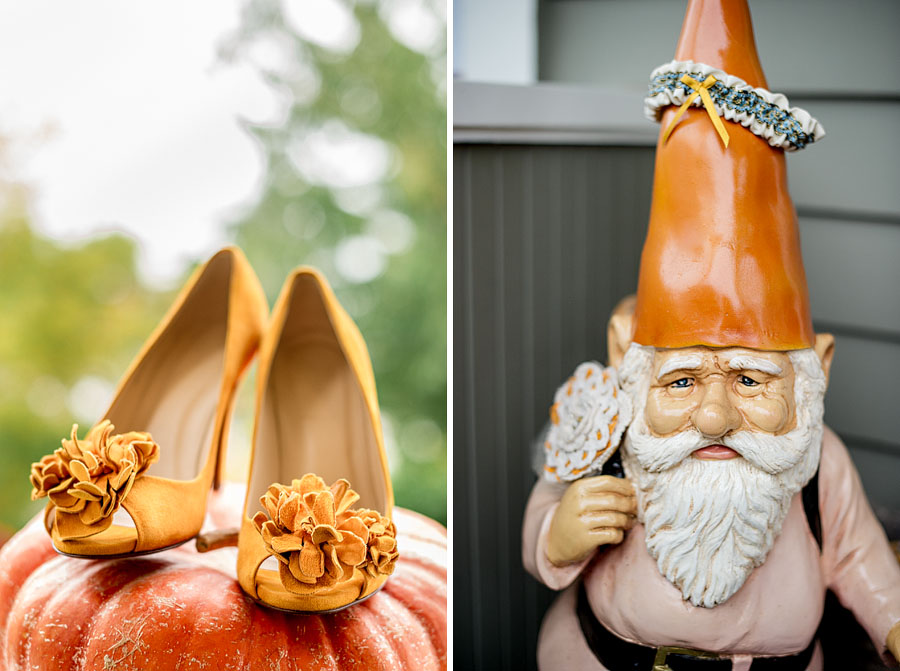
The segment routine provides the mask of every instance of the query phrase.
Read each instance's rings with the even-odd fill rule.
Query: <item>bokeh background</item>
[[[89,0],[76,6],[41,1],[0,5],[0,203],[0,524],[8,533],[24,524],[41,506],[29,500],[29,464],[56,448],[74,421],[89,427],[105,409],[116,382],[193,268],[223,244],[235,242],[245,250],[273,303],[287,272],[300,263],[321,267],[367,339],[376,375],[397,504],[446,521],[446,4],[441,0],[244,0],[141,3],[132,7],[105,0]],[[228,478],[245,480],[252,419],[252,378],[241,389],[228,458]]]

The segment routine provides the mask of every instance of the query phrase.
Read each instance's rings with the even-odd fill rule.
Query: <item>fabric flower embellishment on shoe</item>
[[[604,368],[592,361],[580,364],[574,373],[557,391],[550,411],[551,423],[544,445],[544,477],[554,481],[572,481],[599,471],[618,446],[624,432],[632,417],[631,399],[620,389],[615,368]]]
[[[62,439],[62,446],[31,466],[32,500],[49,497],[48,509],[54,507],[61,538],[68,539],[83,538],[102,532],[112,524],[112,517],[130,491],[134,483],[159,457],[159,447],[148,432],[133,432],[114,434],[114,426],[108,419],[89,430],[84,440],[77,437],[77,424],[73,426],[69,439]]]
[[[252,521],[261,535],[267,551],[279,560],[279,576],[285,589],[296,594],[316,594],[352,577],[356,567],[372,575],[391,572],[396,558],[396,545],[393,523],[374,511],[350,509],[360,496],[341,478],[329,487],[322,478],[310,473],[288,486],[276,483],[270,486],[260,500],[266,512],[257,512]]]
[[[369,536],[367,544],[368,552],[365,568],[370,577],[376,578],[380,575],[392,575],[399,554],[397,548],[395,526],[391,520],[380,515],[377,511],[366,509],[360,509],[357,514],[367,526]]]

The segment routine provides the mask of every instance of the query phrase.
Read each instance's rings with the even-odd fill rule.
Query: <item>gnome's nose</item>
[[[724,381],[722,382],[712,382],[706,385],[705,393],[700,405],[692,416],[692,422],[697,430],[707,439],[716,439],[739,427],[741,423],[741,416],[728,399]]]

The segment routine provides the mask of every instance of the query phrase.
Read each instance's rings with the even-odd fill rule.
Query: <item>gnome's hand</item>
[[[584,559],[598,546],[606,544],[618,544],[623,540],[625,531],[633,526],[636,512],[636,501],[633,487],[627,479],[610,476],[597,476],[577,480],[569,486],[563,496],[551,522],[547,546],[547,557],[554,565],[563,565]]]
[[[887,638],[887,647],[896,660],[900,663],[900,621],[891,628]]]

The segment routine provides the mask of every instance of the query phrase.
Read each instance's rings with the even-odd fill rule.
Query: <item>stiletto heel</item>
[[[241,251],[226,247],[195,272],[121,380],[105,417],[79,440],[76,425],[61,447],[31,467],[32,499],[49,497],[44,522],[58,553],[85,558],[148,554],[181,544],[197,534],[203,522],[210,485],[219,483],[227,440],[228,425],[237,385],[257,349],[267,316],[267,304],[261,286]]]

